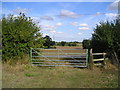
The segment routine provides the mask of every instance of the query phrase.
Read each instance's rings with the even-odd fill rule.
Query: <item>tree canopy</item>
[[[48,48],[49,48],[54,45],[55,45],[55,42],[51,40],[53,39],[49,37],[51,36],[46,35],[45,38],[44,36],[45,41],[43,45],[47,47]]]
[[[26,17],[25,14],[21,13],[20,12],[19,16],[14,17],[14,15],[8,15],[7,17],[3,17],[2,20],[2,52],[3,60],[5,60],[13,58],[20,56],[20,57],[25,54],[30,52],[30,47],[43,47],[43,44],[44,40],[40,32],[40,28],[34,23],[33,22],[31,18],[30,17]]]
[[[111,21],[104,22],[100,22],[100,25],[97,25],[95,29],[94,30],[94,34],[92,36],[91,45],[93,49],[94,52],[108,52],[114,55],[115,56],[116,56],[115,58],[117,59],[118,58],[116,57],[120,58],[120,19],[118,16],[115,20]]]

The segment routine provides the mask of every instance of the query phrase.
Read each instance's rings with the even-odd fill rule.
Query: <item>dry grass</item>
[[[79,68],[58,67],[38,67],[32,66],[29,64],[27,62],[28,59],[25,59],[28,57],[25,57],[23,61],[22,59],[22,63],[20,60],[14,64],[10,65],[12,64],[10,62],[6,64],[5,62],[3,65],[3,69],[2,67],[3,73],[3,77],[2,75],[3,81],[3,88],[117,88],[118,86],[118,69],[114,66],[110,64],[107,65],[105,69],[94,68],[93,70],[90,70],[86,68],[83,69]],[[67,49],[79,48],[81,47],[60,47],[58,48]]]
[[[64,46],[56,46],[56,50],[49,50],[50,51],[46,50],[42,50],[42,52],[50,52],[48,53],[53,52],[59,52],[62,53],[60,52],[65,53],[86,53],[86,50],[81,48],[80,46],[71,46],[73,47],[66,46],[62,47]],[[58,49],[82,49],[80,50],[57,50]]]
[[[93,70],[85,69],[76,68],[60,67],[33,67],[27,64],[26,66],[25,64],[13,66],[7,64],[3,64],[3,88],[117,88],[118,86],[118,75],[117,71],[118,71],[113,65],[110,69],[110,67],[105,70],[101,70],[97,68]]]
[[[81,49],[83,47],[81,46],[70,46],[72,47],[68,46],[56,46],[57,49]]]

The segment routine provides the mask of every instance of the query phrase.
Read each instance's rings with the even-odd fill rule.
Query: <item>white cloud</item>
[[[59,22],[54,26],[62,26],[63,24],[64,23]]]
[[[38,17],[31,17],[31,19],[32,19],[34,23],[39,24],[40,20],[40,18]]]
[[[57,30],[52,30],[49,32],[56,34],[63,34],[65,32],[55,31]]]
[[[52,33],[56,33],[56,31],[54,30],[49,31]]]
[[[53,21],[54,19],[50,16],[45,16],[41,17],[42,20],[46,20]]]
[[[19,15],[13,15],[13,17],[17,17]]]
[[[46,28],[54,28],[54,26],[50,25],[41,25],[41,27]]]
[[[70,22],[70,24],[74,26],[78,26],[78,22]]]
[[[18,8],[12,11],[19,14],[20,12],[23,13],[27,13],[29,10],[25,8],[18,7]]]
[[[118,10],[118,2],[120,2],[120,0],[117,0],[115,1],[111,4],[108,6],[108,10]]]
[[[63,23],[59,22],[57,24],[53,25],[47,25],[43,24],[45,25],[41,25],[39,26],[43,29],[41,30],[46,30],[50,31],[53,30],[51,31],[56,30],[56,28],[63,25]]]
[[[83,34],[79,32],[79,33],[76,34],[81,35]]]
[[[96,25],[100,26],[102,24],[98,23]]]
[[[47,34],[49,37],[49,34],[43,33],[43,37],[45,37]]]
[[[59,34],[65,33],[63,32],[56,32]]]
[[[79,26],[86,27],[89,25],[84,23],[83,24],[79,24]]]
[[[82,16],[74,12],[67,10],[61,10],[59,15],[57,16],[61,17],[74,18],[79,18],[77,17]]]
[[[106,13],[105,15],[108,17],[115,17],[119,14],[113,13]]]
[[[87,27],[89,25],[85,23],[80,24],[77,22],[71,22],[70,24],[74,26],[78,26]]]
[[[50,34],[61,34],[65,32],[57,31],[56,28],[57,28],[56,25],[40,25],[41,29],[45,34],[46,32]],[[61,23],[56,24],[59,26],[60,26],[63,24]]]
[[[93,30],[91,34],[94,34],[95,32]]]
[[[86,27],[80,27],[77,29],[82,30],[90,30],[90,28]]]
[[[56,27],[52,25],[40,25],[42,31],[52,31],[56,29]]]
[[[40,19],[38,18],[40,17],[31,17],[31,19],[36,20]]]
[[[98,16],[102,13],[98,12],[94,15],[97,16]]]

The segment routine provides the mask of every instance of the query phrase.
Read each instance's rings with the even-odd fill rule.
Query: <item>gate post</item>
[[[30,63],[32,63],[32,48],[30,48]]]
[[[86,54],[86,66],[88,66],[89,54],[89,50],[87,48],[86,52],[87,56]]]
[[[57,49],[58,53],[58,60],[59,58],[59,49]]]
[[[90,69],[93,69],[94,64],[93,60],[92,49],[91,47],[90,51],[90,55],[89,62]]]
[[[103,65],[107,64],[106,63],[105,56],[107,54],[103,53],[103,59],[104,57]]]

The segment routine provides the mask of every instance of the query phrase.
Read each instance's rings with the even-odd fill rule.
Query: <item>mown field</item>
[[[56,46],[57,49],[78,49],[83,48],[81,44],[80,46]]]
[[[118,86],[118,69],[114,66],[110,64],[107,65],[105,69],[99,68],[95,68],[92,70],[85,68],[79,68],[61,67],[40,67],[32,66],[29,64],[24,64],[26,63],[21,64],[19,61],[16,65],[3,64],[2,71],[3,69],[2,76],[2,87],[5,88],[117,88]],[[80,48],[78,47],[56,47],[60,49],[60,48],[64,49],[69,48],[67,49]]]

